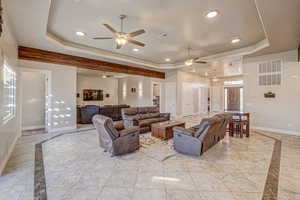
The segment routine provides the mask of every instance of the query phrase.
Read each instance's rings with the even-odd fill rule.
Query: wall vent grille
[[[282,70],[283,72],[282,60],[273,60],[275,61],[270,61],[259,63],[258,68],[258,80],[259,86],[280,86],[282,81]]]

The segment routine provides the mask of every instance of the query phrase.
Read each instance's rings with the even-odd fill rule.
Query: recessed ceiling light
[[[236,38],[231,41],[232,44],[239,43],[241,41],[240,38]]]
[[[138,52],[139,50],[140,49],[134,48],[133,51]]]
[[[86,33],[79,31],[77,31],[76,34],[78,36],[85,36],[86,34]]]
[[[166,58],[165,60],[166,62],[170,62],[172,60],[170,58]]]
[[[220,13],[216,10],[212,10],[214,11],[209,11],[206,15],[207,18],[214,18],[215,17]]]
[[[107,76],[106,75],[102,75],[102,78],[107,78]]]

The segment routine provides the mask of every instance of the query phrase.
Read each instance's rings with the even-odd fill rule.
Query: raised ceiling
[[[243,74],[242,67],[242,59],[241,57],[232,59],[226,59],[218,61],[215,61],[208,64],[199,66],[200,65],[195,65],[181,68],[181,71],[197,74],[200,76],[205,77],[213,78],[216,77],[220,78],[222,77],[226,77],[239,76]]]
[[[189,44],[194,49],[191,53],[197,57],[202,57],[255,44],[265,38],[263,29],[255,4],[253,0],[229,0],[223,1],[201,0],[189,0],[189,4],[185,1],[166,1],[156,0],[146,1],[136,0],[108,1],[82,0],[78,2],[73,0],[52,0],[51,14],[49,18],[48,31],[54,34],[64,40],[100,49],[135,57],[156,63],[165,63],[165,58],[169,58],[174,62],[179,62],[187,59],[187,48]],[[96,41],[91,38],[98,36],[113,36],[102,24],[105,23],[111,24],[116,30],[120,30],[120,24],[119,15],[124,14],[128,16],[124,23],[124,32],[131,32],[143,28],[147,33],[135,38],[147,45],[143,48],[141,47],[139,52],[133,52],[132,49],[136,47],[130,44],[119,50],[115,48],[115,42],[111,40]],[[215,18],[209,20],[204,16],[207,12],[214,9],[218,9],[221,14]],[[239,44],[233,45],[229,42],[236,37],[241,37],[242,41]],[[73,33],[77,31],[82,31],[86,33],[86,37],[79,37]],[[166,32],[166,37],[162,36]]]
[[[213,61],[225,56],[252,54],[257,55],[283,51],[297,48],[300,41],[300,28],[299,24],[300,14],[299,10],[300,4],[299,0],[211,0],[191,0],[187,1],[177,0],[154,0],[150,1],[132,0],[111,1],[99,0],[28,0],[24,1],[16,0],[11,0],[3,2],[8,11],[11,23],[19,45],[63,53],[138,67],[147,68],[154,68],[163,71],[169,68],[182,68],[182,61],[188,58],[186,49],[189,45],[194,50],[190,53],[196,57],[203,57]],[[118,30],[120,25],[118,16],[125,13],[128,17],[125,21],[124,27],[126,32],[132,31],[142,28],[146,30],[146,34],[136,37],[136,39],[147,44],[145,48],[140,48],[139,53],[131,50],[135,47],[130,44],[119,50],[114,49],[115,45],[112,41],[95,41],[90,38],[98,36],[111,36],[110,32],[103,27],[101,23],[109,23]],[[204,18],[207,11],[216,9],[219,11],[220,15],[212,19]],[[241,37],[241,43],[233,45],[229,42],[235,37]],[[86,32],[86,37],[79,37],[75,35],[76,30]],[[171,58],[170,64],[164,63],[164,58]],[[200,65],[194,65],[200,68],[206,66]],[[166,33],[166,37],[161,36]]]

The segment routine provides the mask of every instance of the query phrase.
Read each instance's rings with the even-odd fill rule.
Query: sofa
[[[77,106],[77,123],[86,124],[90,124],[92,123],[92,119],[94,115],[98,114],[106,116],[112,119],[113,121],[117,121],[122,120],[121,109],[125,108],[129,108],[131,106],[125,105],[109,105],[101,106],[91,105],[88,105],[84,106]]]
[[[93,118],[93,123],[98,133],[100,146],[105,149],[103,150],[111,154],[111,156],[115,156],[124,154],[132,152],[138,149],[139,147],[139,128],[137,127],[133,127],[126,129],[117,130],[114,126],[112,119],[108,117],[101,115],[95,115]]]
[[[151,131],[151,124],[170,120],[170,113],[161,113],[159,112],[159,108],[154,106],[149,106],[151,107],[134,107],[122,109],[122,117],[124,124],[125,128],[129,128],[134,126],[138,126],[140,129],[140,133],[145,133]]]
[[[216,144],[225,137],[226,133],[226,129],[231,117],[229,114],[219,114],[209,118],[205,118],[197,125],[188,129],[180,127],[174,127],[173,130],[174,135],[173,139],[174,143],[174,148],[177,152],[189,155],[195,156],[199,156]]]

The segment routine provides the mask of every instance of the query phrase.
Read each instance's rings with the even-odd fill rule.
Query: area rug
[[[164,161],[169,158],[174,156],[177,154],[175,150],[174,149],[173,140],[171,139],[167,140],[163,140],[151,136],[151,133],[147,133],[145,134],[141,134],[140,137],[140,151],[146,154],[147,156],[159,161]]]

